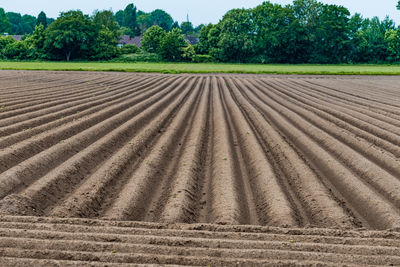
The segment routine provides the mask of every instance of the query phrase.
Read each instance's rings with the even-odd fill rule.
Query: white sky
[[[229,10],[233,8],[244,8],[254,7],[263,2],[262,0],[231,0],[227,1],[217,0],[170,0],[164,1],[158,0],[138,0],[134,1],[130,0],[70,0],[66,1],[50,0],[0,0],[0,7],[4,8],[6,11],[10,11],[37,16],[42,10],[50,17],[56,18],[60,11],[65,11],[73,9],[79,9],[87,14],[91,14],[96,9],[102,10],[111,8],[114,12],[120,9],[124,9],[126,5],[133,2],[139,9],[148,12],[158,8],[166,11],[171,14],[174,19],[180,22],[185,21],[188,13],[191,22],[195,25],[203,23],[217,23],[222,16]],[[388,14],[399,26],[400,22],[400,11],[396,10],[397,0],[320,0],[320,2],[342,5],[348,8],[352,14],[359,12],[365,17],[379,16],[382,20]],[[285,5],[292,2],[291,0],[272,0],[271,2]]]

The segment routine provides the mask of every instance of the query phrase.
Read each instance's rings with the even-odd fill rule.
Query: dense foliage
[[[164,29],[159,26],[156,25],[151,27],[145,32],[141,45],[142,49],[147,52],[152,53],[157,53],[159,52],[159,48],[162,41],[165,37],[166,33]]]
[[[321,3],[316,0],[294,0],[292,4],[284,6],[267,1],[254,8],[248,9],[234,9],[227,12],[217,24],[201,25],[195,27],[188,21],[179,24],[165,11],[158,9],[148,13],[138,10],[134,4],[128,4],[124,10],[119,10],[115,14],[111,11],[95,11],[91,17],[79,11],[70,11],[62,13],[56,20],[47,17],[43,11],[37,17],[11,12],[6,12],[0,7],[0,32],[23,36],[22,41],[17,41],[10,37],[0,37],[0,58],[13,59],[94,60],[105,60],[119,58],[123,61],[161,58],[168,61],[221,62],[276,63],[371,63],[396,62],[400,61],[400,30],[389,17],[381,20],[377,17],[364,19],[360,14],[351,15],[348,9],[342,6]],[[118,48],[118,41],[122,35],[141,36],[141,49],[130,45]],[[189,38],[198,38],[199,42],[195,45],[191,45],[185,40]],[[400,0],[396,8],[400,9]]]
[[[400,31],[396,29],[393,21],[388,18],[381,21],[376,17],[369,19],[364,19],[358,14],[351,16],[349,11],[345,7],[320,3],[315,0],[295,0],[291,5],[283,6],[266,2],[252,9],[235,9],[228,12],[217,25],[206,25],[201,31],[196,49],[197,53],[210,55],[221,61],[227,62],[282,63],[372,63],[398,61],[400,49],[398,43]]]
[[[5,12],[3,8],[0,8],[0,33],[7,33],[11,31],[11,24],[9,18],[7,17]]]

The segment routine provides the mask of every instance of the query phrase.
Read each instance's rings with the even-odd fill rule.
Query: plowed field
[[[106,73],[0,71],[0,214],[0,264],[37,265],[69,265],[94,264],[144,263],[210,265],[242,265],[246,263],[276,265],[299,264],[400,264],[400,190],[400,77],[381,77],[213,75],[177,75]]]

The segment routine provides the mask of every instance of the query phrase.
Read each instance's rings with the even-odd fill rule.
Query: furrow
[[[360,177],[360,179],[373,186],[375,190],[392,202],[396,207],[400,207],[400,183],[399,179],[380,167],[375,162],[375,156],[368,151],[369,147],[368,144],[358,145],[358,140],[351,139],[350,135],[343,137],[340,132],[334,132],[335,126],[327,125],[310,112],[300,109],[295,106],[291,107],[291,103],[283,103],[281,99],[273,96],[271,91],[261,87],[257,87],[268,99],[267,103],[274,103],[270,105],[279,110],[281,114],[306,134],[319,143],[330,153]],[[400,165],[383,154],[380,156],[388,161],[382,163],[396,173]],[[346,138],[344,144],[338,137]],[[355,150],[348,146],[346,142],[351,146],[358,150]],[[372,156],[372,160],[368,159],[368,155]],[[315,124],[323,124],[318,127],[314,125]],[[307,120],[313,121],[313,124],[309,122]],[[303,113],[303,118],[300,114]]]
[[[289,90],[288,87],[274,87],[274,89],[279,90],[279,92],[287,96],[292,102],[295,101],[304,108],[309,110],[335,125],[352,133],[356,136],[364,139],[371,144],[382,148],[391,153],[396,157],[400,157],[400,147],[395,143],[400,144],[400,140],[397,136],[378,129],[366,123],[361,123],[356,119],[337,111],[341,109],[338,107],[325,102],[320,101],[317,99],[308,97],[307,94],[300,93],[298,89]]]
[[[188,224],[165,224],[155,223],[110,221],[74,219],[67,219],[39,217],[32,217],[24,216],[25,222],[20,219],[14,222],[15,218],[8,216],[8,222],[0,222],[0,233],[5,236],[23,236],[35,238],[39,237],[44,238],[47,234],[51,235],[48,239],[62,238],[74,240],[80,239],[107,242],[113,241],[124,242],[140,242],[140,238],[151,244],[155,239],[163,240],[169,244],[169,240],[173,242],[182,238],[193,243],[205,243],[216,247],[223,242],[228,246],[246,247],[261,246],[265,243],[286,243],[293,239],[297,243],[306,243],[318,245],[335,245],[377,247],[398,249],[400,245],[398,241],[399,233],[389,231],[385,232],[349,231],[328,229],[302,228],[282,228],[255,226],[232,226]],[[244,241],[244,245],[236,244]]]
[[[167,126],[181,104],[187,96],[189,92],[188,88],[193,85],[195,79],[192,79],[183,92],[179,92],[183,87],[178,87],[177,90],[180,95],[169,104],[156,118],[153,124],[146,126],[131,139],[124,147],[111,157],[100,167],[90,174],[84,182],[62,202],[53,208],[49,213],[58,216],[79,216],[94,217],[99,215],[107,204],[107,199],[112,199],[117,196],[119,191],[122,190],[123,182],[131,173],[136,166],[142,162],[145,155],[150,152],[148,147],[152,147],[152,143],[156,141]]]
[[[168,94],[171,95],[176,95],[176,92],[171,94],[170,89],[175,89],[172,84],[165,89],[157,93],[153,96],[113,117],[106,119],[66,140],[59,143],[16,166],[1,174],[0,179],[1,197],[3,197],[20,186],[26,186],[37,178],[44,175],[48,172],[64,162],[65,160],[91,144],[108,133],[111,129],[115,129],[115,127],[124,123],[135,115],[139,114],[149,106],[158,102],[157,106],[159,106],[165,101],[169,101],[167,97],[162,101],[158,101]],[[184,86],[187,82],[181,81],[181,86]]]
[[[311,87],[313,91],[316,91],[337,100],[339,102],[344,101],[353,104],[359,105],[370,108],[372,110],[379,110],[383,112],[388,116],[393,113],[395,119],[400,115],[400,109],[398,112],[397,107],[390,108],[386,105],[377,101],[366,99],[365,102],[361,95],[350,96],[349,94],[343,94],[334,89],[331,93],[332,89],[330,87],[318,85],[309,81],[304,81],[304,83],[296,82],[300,85],[305,83],[311,85],[309,88]],[[323,88],[317,90],[316,85]]]
[[[243,210],[241,206],[241,202],[240,190],[237,183],[237,170],[235,167],[235,163],[234,151],[231,145],[233,142],[229,131],[229,127],[227,123],[227,115],[223,107],[222,100],[221,90],[218,85],[216,77],[212,77],[211,81],[212,107],[212,139],[212,149],[210,165],[211,177],[209,188],[208,200],[209,204],[209,213],[206,219],[207,222],[222,224],[238,224],[245,223],[246,218]]]
[[[298,75],[187,74],[177,75],[98,72],[0,71],[0,266],[146,266],[150,265],[205,266],[400,266],[400,88],[399,77]]]
[[[106,161],[110,156],[137,133],[141,129],[145,126],[148,120],[151,119],[173,101],[174,97],[176,97],[180,90],[176,90],[177,92],[169,97],[164,99],[142,113],[134,117],[115,130],[111,132],[65,162],[57,168],[51,171],[47,174],[18,194],[8,195],[2,202],[1,206],[9,212],[24,212],[34,214],[44,214],[46,210],[53,206],[86,177],[92,173],[102,161]],[[21,208],[22,204],[26,209]]]
[[[271,161],[277,160],[277,164],[284,174],[296,196],[309,218],[310,224],[321,225],[328,227],[343,227],[345,228],[353,226],[352,218],[347,215],[320,181],[318,176],[314,172],[303,160],[296,152],[272,126],[270,120],[266,121],[264,117],[251,105],[250,99],[246,99],[242,91],[246,89],[240,80],[228,80],[233,95],[249,122],[253,127],[255,132],[259,137],[260,142],[266,146],[264,150],[266,155],[270,155]]]
[[[380,88],[380,85],[372,89],[368,88],[370,84],[364,84],[361,88],[350,81],[345,83],[340,82],[338,87],[336,83],[336,88],[332,88],[332,82],[326,80],[321,83],[312,82],[312,84],[319,85],[320,87],[324,87],[335,92],[339,92],[345,95],[347,94],[356,98],[359,98],[374,103],[379,103],[385,105],[392,105],[396,107],[400,108],[400,105],[398,105],[398,92],[392,95],[384,88]]]
[[[21,255],[18,251],[25,251],[36,258],[79,260],[106,261],[123,262],[128,263],[134,260],[134,262],[140,262],[136,255],[152,255],[153,259],[155,263],[165,257],[171,256],[171,262],[162,262],[160,263],[187,264],[192,260],[197,259],[196,264],[201,265],[210,260],[210,262],[228,260],[239,263],[257,263],[261,264],[265,258],[275,261],[282,260],[293,260],[312,261],[342,264],[348,263],[353,264],[359,264],[380,265],[389,263],[393,265],[400,265],[400,257],[387,255],[383,256],[367,255],[359,255],[355,254],[351,255],[332,253],[295,251],[291,250],[265,249],[229,249],[191,248],[156,245],[136,245],[105,243],[95,242],[46,240],[28,239],[22,240],[17,238],[7,239],[0,238],[0,256],[15,256],[9,253],[15,251],[17,256]],[[28,251],[35,251],[36,253],[29,253]],[[157,255],[156,259],[153,258]]]
[[[161,158],[169,158],[169,163],[162,175],[163,179],[160,179],[152,191],[149,199],[150,199],[146,209],[145,216],[141,218],[144,221],[155,222],[159,221],[167,201],[176,197],[172,191],[174,182],[178,179],[177,175],[181,167],[186,167],[188,162],[184,157],[185,149],[188,145],[190,134],[194,130],[196,121],[196,115],[198,114],[201,103],[205,98],[205,79],[200,78],[200,80],[193,89],[195,93],[199,92],[195,103],[191,105],[190,111],[192,113],[188,119],[185,119],[186,123],[179,139],[175,140],[173,146],[168,150],[168,154],[164,154]],[[149,162],[154,162],[150,158]],[[160,167],[163,164],[161,160]],[[163,148],[167,147],[165,144]]]
[[[35,111],[43,108],[43,103],[48,103],[48,99],[51,98],[52,100],[65,99],[66,96],[71,95],[75,96],[82,95],[90,95],[102,93],[100,89],[100,85],[99,85],[89,83],[85,85],[88,87],[94,87],[94,91],[88,94],[87,92],[82,92],[83,86],[74,91],[71,92],[70,88],[63,87],[61,91],[64,94],[47,94],[41,98],[33,99],[29,96],[28,100],[25,99],[6,104],[7,107],[3,110],[7,112],[8,117],[22,113]],[[102,92],[104,93],[108,93],[124,87],[127,85],[134,84],[137,86],[147,83],[153,79],[143,79],[136,78],[122,81],[118,86],[112,86],[113,88],[109,85],[106,87],[110,88]],[[102,85],[101,89],[105,89]],[[68,94],[64,92],[68,90]],[[2,114],[2,117],[7,117]],[[23,110],[23,112],[20,111]]]
[[[114,219],[133,220],[142,220],[147,213],[155,211],[150,210],[150,205],[154,195],[163,179],[167,179],[168,174],[171,166],[175,167],[176,162],[179,158],[178,151],[179,143],[182,144],[185,134],[189,129],[186,122],[191,120],[193,116],[195,108],[200,99],[201,91],[198,86],[200,82],[196,81],[197,85],[195,89],[191,88],[189,97],[176,115],[171,123],[166,129],[164,133],[151,149],[151,153],[148,154],[139,165],[137,169],[132,173],[115,200],[105,213],[105,217]]]
[[[276,102],[294,112],[312,124],[316,127],[342,142],[354,150],[393,175],[394,175],[400,178],[400,165],[396,158],[389,154],[374,147],[373,143],[360,139],[358,135],[354,135],[348,132],[343,127],[339,127],[336,123],[329,122],[331,121],[319,114],[319,110],[304,104],[294,99],[288,97],[284,94],[280,93],[280,89],[276,88],[268,87],[268,95]]]
[[[198,109],[191,123],[187,139],[183,146],[177,170],[174,175],[175,179],[170,186],[169,198],[163,202],[166,204],[160,203],[163,210],[160,216],[160,221],[173,223],[178,222],[184,222],[188,223],[196,221],[198,217],[198,211],[204,203],[199,203],[200,196],[201,180],[204,179],[205,172],[206,152],[208,144],[207,140],[208,134],[207,126],[208,122],[210,93],[210,79],[206,78],[204,82],[204,87]]]
[[[329,153],[319,145],[324,145],[329,140],[320,141],[316,142],[296,127],[302,129],[302,125],[298,125],[297,121],[292,121],[282,116],[285,112],[284,107],[276,107],[277,111],[269,106],[276,106],[276,102],[266,101],[264,97],[260,95],[260,92],[254,92],[251,87],[247,87],[252,94],[251,98],[254,104],[263,112],[264,116],[268,116],[275,126],[276,126],[287,136],[308,159],[310,164],[320,172],[325,180],[331,182],[339,193],[343,194],[347,202],[351,203],[356,209],[358,214],[364,218],[373,227],[377,227],[381,229],[386,228],[398,227],[400,222],[400,217],[396,208],[381,197],[376,191],[359,179],[355,177],[353,172],[347,168],[334,156]]]
[[[5,92],[0,94],[4,100],[32,99],[32,96],[38,96],[40,97],[47,94],[50,87],[52,89],[51,92],[56,93],[65,93],[64,88],[72,88],[80,86],[87,81],[83,81],[71,82],[70,80],[66,80],[61,80],[52,82],[40,81],[34,84],[29,84],[29,89],[25,88],[27,84],[25,82],[23,85],[11,88],[4,89]]]
[[[283,186],[272,167],[250,126],[236,104],[233,100],[225,81],[221,84],[224,95],[224,99],[226,102],[227,112],[232,120],[234,127],[230,130],[236,133],[237,137],[237,146],[243,155],[244,162],[249,176],[244,178],[243,183],[250,183],[251,191],[254,192],[255,200],[259,217],[261,217],[264,223],[268,225],[289,225],[287,226],[300,225],[293,206],[288,199],[288,189]]]
[[[112,116],[133,104],[135,104],[129,99],[133,100],[141,95],[145,95],[150,93],[153,88],[171,84],[174,79],[168,79],[161,82],[153,84],[148,84],[139,90],[146,89],[142,92],[134,91],[127,91],[112,97],[91,103],[89,108],[85,109],[82,111],[78,111],[74,114],[47,123],[42,125],[31,128],[22,128],[22,131],[9,135],[0,139],[0,148],[5,148],[23,140],[36,136],[35,138],[41,138],[36,135],[56,128],[60,126],[64,126],[71,122],[71,124],[67,126],[70,131],[74,128],[76,124],[82,125],[83,122],[76,122],[83,119],[85,127],[89,127],[91,125],[90,120],[94,118],[88,117],[99,111],[105,110],[104,111],[93,116],[100,116],[106,114],[106,116]],[[51,144],[55,144],[47,140],[45,142],[41,142],[40,146],[42,149]],[[13,162],[17,162],[15,158],[18,148],[14,146],[13,149]],[[28,158],[30,156],[26,154],[26,149],[24,149],[24,157],[20,155],[18,157],[20,161],[24,158]],[[34,141],[30,140],[28,145],[33,145]],[[54,139],[56,135],[51,133],[52,138]],[[59,141],[66,138],[58,138]],[[20,144],[18,146],[24,146],[24,144]],[[108,108],[112,106],[114,107],[112,109]],[[7,153],[5,150],[2,154]],[[30,153],[38,153],[33,151]],[[126,106],[123,105],[125,102]]]
[[[147,266],[146,264],[140,265],[142,264],[124,263],[98,262],[73,261],[72,260],[42,259],[29,258],[29,256],[23,256],[19,258],[11,256],[9,257],[0,257],[0,266],[17,266],[22,267],[43,266],[50,267],[55,266],[53,267],[64,266],[64,267],[81,266],[79,267],[86,266],[95,267],[99,266],[106,267],[133,266],[138,267],[143,266]],[[176,266],[174,265],[166,265],[169,266]]]
[[[42,108],[54,106],[60,103],[64,103],[69,99],[76,97],[93,95],[97,91],[99,91],[100,85],[95,84],[86,83],[88,84],[81,84],[73,86],[65,86],[61,87],[59,91],[53,91],[51,88],[43,89],[44,93],[36,97],[32,96],[26,96],[18,98],[14,97],[10,98],[10,100],[4,99],[4,105],[6,105],[5,112],[2,113],[0,118],[5,119],[20,114],[24,114],[27,112],[31,112],[39,110]],[[48,102],[50,97],[52,101]]]
[[[61,121],[65,123],[55,122],[42,128],[27,130],[16,136],[11,136],[0,141],[0,146],[3,142],[7,144],[19,137],[20,138],[25,136],[29,137],[29,133],[33,134],[47,129],[47,131],[39,135],[30,138],[22,142],[8,148],[7,148],[0,152],[0,171],[4,171],[9,169],[14,166],[52,146],[64,141],[74,135],[78,134],[95,125],[111,119],[119,113],[125,114],[130,110],[129,108],[144,101],[146,101],[152,96],[159,99],[169,91],[167,90],[160,93],[160,89],[166,88],[170,88],[176,84],[176,80],[169,80],[152,88],[142,93],[137,93],[126,97],[125,101],[115,106],[105,104],[105,106],[88,110],[80,115],[90,115],[87,117],[80,118],[78,113],[76,120],[73,120],[66,124],[67,121]],[[117,104],[112,102],[109,104]]]
[[[337,264],[307,260],[303,260],[299,264],[299,260],[295,260],[281,259],[282,260],[268,259],[261,260],[251,259],[223,258],[216,256],[198,257],[190,256],[174,255],[168,256],[164,255],[142,254],[130,254],[128,255],[116,253],[117,254],[92,253],[63,251],[59,252],[51,250],[41,251],[33,250],[11,249],[2,249],[0,252],[0,260],[4,258],[24,258],[28,255],[35,260],[42,260],[39,262],[53,262],[56,258],[58,262],[80,262],[79,266],[83,266],[80,264],[91,266],[111,266],[116,266],[114,265],[123,266],[130,263],[134,266],[149,265],[153,266],[157,265],[166,266],[210,266],[241,266],[245,265],[260,266],[337,266]],[[367,266],[359,264],[347,264],[344,266]]]
[[[378,114],[376,109],[372,111],[364,108],[359,108],[355,105],[350,105],[332,101],[332,99],[317,96],[312,93],[305,91],[298,87],[293,87],[285,83],[285,87],[286,89],[301,95],[311,101],[315,101],[325,107],[321,110],[329,110],[329,113],[362,129],[368,132],[371,132],[380,137],[385,139],[399,146],[399,137],[400,123],[399,121],[400,117],[395,119],[387,116],[387,113],[383,114]],[[334,109],[332,111],[328,109],[328,108]]]
[[[93,100],[97,100],[106,97],[110,96],[129,90],[129,85],[126,86],[122,86],[111,89],[107,87],[101,90],[99,88],[95,88],[93,91],[81,96],[73,95],[73,97],[54,102],[46,102],[46,104],[42,104],[32,107],[18,109],[15,111],[9,112],[10,114],[6,113],[1,115],[5,116],[6,119],[0,120],[0,135],[9,134],[6,130],[1,128],[19,123],[22,124],[25,122],[36,118],[40,121],[40,117],[49,118],[47,117],[53,118],[48,114],[55,113],[54,116],[59,116],[59,117],[70,114],[66,112],[69,108],[79,106],[77,105],[87,104],[87,99]],[[134,90],[138,90],[135,87]]]
[[[169,247],[223,249],[280,250],[287,250],[309,252],[331,253],[357,255],[375,255],[400,256],[400,251],[398,247],[370,245],[363,244],[363,240],[357,240],[361,243],[343,244],[332,244],[325,242],[320,243],[299,241],[291,242],[288,240],[289,236],[283,237],[287,240],[252,240],[238,240],[222,238],[209,238],[201,237],[199,232],[198,236],[190,237],[169,236],[160,231],[158,235],[146,233],[142,235],[134,233],[128,235],[99,233],[74,233],[54,231],[18,229],[12,229],[8,231],[0,229],[1,236],[0,243],[11,239],[24,240],[22,239],[41,240],[55,240],[66,243],[69,241],[81,242],[106,243],[110,246],[126,247],[117,250],[121,252],[128,249],[130,245],[155,245]]]
[[[18,121],[20,120],[11,119],[12,121],[10,124],[0,128],[0,136],[7,136],[18,132],[22,129],[26,130],[27,129],[31,130],[36,127],[57,120],[64,119],[64,118],[86,110],[97,105],[107,103],[116,99],[122,99],[126,96],[142,92],[148,85],[132,88],[128,88],[122,87],[115,92],[111,92],[103,95],[98,95],[95,97],[76,102],[72,102],[68,105],[71,107],[66,107],[59,111],[51,112],[47,109],[41,110],[42,115],[37,116],[33,118],[29,118],[26,120]]]

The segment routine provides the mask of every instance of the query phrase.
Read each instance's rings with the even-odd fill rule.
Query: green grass
[[[22,62],[4,61],[0,63],[0,69],[15,70],[46,70],[69,71],[109,71],[132,72],[146,72],[169,73],[237,73],[270,74],[309,74],[316,75],[320,74],[333,75],[400,75],[400,65],[371,65],[367,64],[357,65],[318,65],[304,64],[300,65],[278,64],[233,64],[211,63],[119,63],[97,62]]]

